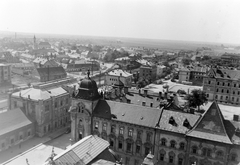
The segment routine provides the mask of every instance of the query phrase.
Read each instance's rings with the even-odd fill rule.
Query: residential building
[[[101,70],[100,69],[100,64],[96,61],[92,61],[80,60],[72,61],[72,63],[70,59],[69,62],[66,64],[62,63],[61,65],[63,66],[67,73],[68,72],[78,72],[90,70],[97,71]]]
[[[105,164],[112,165],[119,165],[119,159],[116,158],[114,151],[113,151],[108,147],[110,146],[109,142],[97,136],[90,135],[80,140],[76,143],[61,153],[55,156],[50,157],[50,160],[47,162],[43,164],[46,165],[51,164],[58,165],[67,164],[72,165],[76,164],[93,165],[101,165]]]
[[[239,65],[240,59],[240,54],[236,54],[228,53],[225,52],[221,57],[221,61],[222,60],[224,64]]]
[[[78,91],[72,98],[73,101],[70,110],[72,122],[72,131],[71,136],[74,143],[90,134],[97,135],[102,138],[108,140],[110,144],[110,148],[123,158],[123,164],[138,164],[147,162],[142,160],[151,152],[156,158],[156,164],[189,165],[195,164],[200,165],[212,164],[213,165],[236,165],[240,163],[240,123],[239,116],[235,116],[235,121],[225,120],[216,102],[213,102],[209,109],[202,115],[185,112],[180,108],[177,107],[174,103],[170,103],[162,108],[155,108],[117,102],[102,99],[98,92],[97,86],[95,81],[91,80],[88,72],[88,77],[81,82]]]
[[[29,120],[21,110],[20,108],[15,108],[15,109],[1,113],[0,114],[0,151],[6,150],[7,149],[15,145],[21,145],[21,143],[33,137],[35,133],[34,125],[32,121]]]
[[[50,49],[51,47],[52,46],[48,43],[50,42],[40,42],[38,45],[38,49]]]
[[[11,65],[7,64],[0,64],[0,85],[7,85],[11,84]]]
[[[107,73],[105,78],[106,82],[106,85],[113,85],[120,79],[121,82],[126,86],[131,87],[132,83],[132,74],[129,73],[125,71],[120,69],[115,69],[117,70],[113,70]]]
[[[234,104],[240,104],[239,96],[240,94],[240,71],[238,70],[234,70],[215,68],[211,68],[208,74],[204,77],[203,82],[203,91],[206,92],[208,100],[210,101],[214,100],[221,103]]]
[[[13,64],[12,67],[12,73],[20,75],[31,75],[33,71],[35,68],[34,64],[32,63],[15,63],[17,64]]]
[[[139,69],[139,77],[141,78],[150,80],[152,83],[155,79],[156,81],[157,71],[157,66],[155,65],[151,65],[153,66],[141,66]]]
[[[56,80],[59,80],[67,77],[67,73],[66,72],[62,66],[59,66],[55,67],[51,67],[37,68],[33,71],[33,75],[34,77],[39,79],[41,81],[39,82],[44,82]]]
[[[15,93],[9,94],[9,104],[8,106],[10,110],[17,108],[21,108],[24,113],[31,121],[35,123],[35,134],[40,137],[45,135],[60,128],[67,127],[65,126],[69,125],[70,117],[68,111],[71,104],[70,96],[68,92],[61,87],[54,87],[48,88],[39,86],[29,88]]]
[[[184,82],[188,82],[190,78],[190,70],[186,68],[183,68],[179,70],[179,82],[182,82],[180,83]]]
[[[37,57],[33,62],[36,68],[44,68],[51,67],[55,67],[59,66],[58,63],[54,60],[53,59],[49,59],[49,57]]]
[[[162,65],[157,65],[157,71],[156,75],[159,76],[161,76],[166,68],[166,66]]]

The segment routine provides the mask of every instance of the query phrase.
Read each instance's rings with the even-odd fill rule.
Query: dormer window
[[[188,120],[186,118],[183,123],[183,126],[188,128],[191,127],[191,126]]]
[[[177,126],[177,124],[172,116],[171,118],[170,116],[169,123],[170,124],[174,126]]]

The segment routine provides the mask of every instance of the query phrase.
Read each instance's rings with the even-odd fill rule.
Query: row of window
[[[211,157],[212,157],[213,150],[210,148],[204,148],[206,147],[202,148],[202,156]],[[216,153],[216,158],[219,159],[223,159],[224,157],[224,152],[220,150],[219,149]],[[198,148],[197,146],[192,146],[191,151],[192,154],[197,154]]]
[[[115,125],[111,125],[111,128],[110,133],[115,134],[116,132],[116,127]],[[128,137],[133,137],[133,131],[135,131],[131,128],[129,128],[128,131]],[[152,133],[148,132],[147,134],[146,141],[151,141],[152,137]],[[124,129],[125,131],[124,127],[120,127],[119,130],[119,135],[124,135]],[[102,128],[102,130],[106,132],[107,130],[107,123],[103,123]],[[141,139],[142,135],[142,131],[138,130],[140,131],[137,131],[137,138]],[[94,129],[97,130],[99,129],[99,122],[97,121],[95,121],[95,124]]]
[[[222,88],[221,93],[224,93],[225,90],[227,94],[228,92],[229,94],[229,90],[227,89],[223,89]],[[232,94],[236,94],[237,93],[239,95],[240,95],[240,91],[236,92],[234,89],[232,93]],[[220,92],[220,91],[217,87],[216,92]]]
[[[167,146],[166,143],[167,145],[167,140],[164,138],[163,137],[160,141],[161,146]],[[177,143],[175,142],[177,141],[171,140],[170,143],[170,148],[176,148]],[[183,142],[182,141],[179,145],[179,149],[182,150],[186,149],[185,148],[185,143]]]
[[[231,83],[230,82],[226,83],[228,82],[224,83],[226,82],[217,82],[217,85],[220,86],[221,85],[222,86],[226,86],[230,87],[231,85]],[[237,87],[240,88],[240,84],[237,85],[235,82],[233,85],[233,87]],[[211,84],[211,81],[208,81],[208,84]]]
[[[168,163],[169,162],[170,163],[174,163],[175,157],[174,155],[169,155]],[[183,165],[184,159],[182,157],[178,157],[178,163],[176,164],[180,165]],[[160,161],[165,161],[165,154],[164,153],[160,153],[159,158]]]
[[[228,101],[229,99],[229,97],[227,96],[225,96],[225,100]],[[232,97],[231,101],[234,101],[235,99],[235,97]],[[239,102],[239,98],[237,96],[236,102]],[[215,95],[215,99],[218,99],[218,95]],[[223,100],[223,96],[220,96],[220,100]]]
[[[55,120],[54,128],[58,128],[56,127],[64,125],[68,122],[68,118],[66,116],[65,119],[61,119],[58,124],[57,120],[56,122]],[[50,131],[51,131],[51,124],[47,124],[49,125],[45,125],[43,128],[44,134]]]
[[[19,139],[16,139],[16,141],[19,140],[21,141],[22,140],[25,138],[24,135],[25,134],[20,134],[19,137]],[[11,145],[14,145],[15,141],[15,139],[13,138],[11,138]],[[31,132],[30,129],[27,133],[27,137],[26,138],[31,136]],[[5,148],[6,144],[5,146],[5,142],[2,142],[1,147],[4,148]]]

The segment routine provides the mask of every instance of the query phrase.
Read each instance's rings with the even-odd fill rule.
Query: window
[[[209,97],[209,94],[205,95],[208,97]]]
[[[223,96],[220,96],[221,101],[223,98]]]
[[[147,136],[146,141],[151,141],[151,133],[147,133]]]
[[[123,128],[124,127],[120,127],[119,134],[122,135],[123,135],[123,131],[124,133]]]
[[[229,90],[227,90],[227,93],[229,93]]]
[[[45,105],[45,111],[49,111],[49,105]]]
[[[160,160],[163,161],[164,161],[164,156],[166,156],[162,153],[160,153]]]
[[[212,81],[208,81],[208,84],[212,83],[210,82]]]
[[[57,108],[57,102],[55,102],[55,108]]]
[[[217,82],[217,85],[219,85],[219,82]]]
[[[148,155],[150,152],[151,151],[149,147],[145,147],[145,155]]]
[[[236,87],[236,84],[234,84],[234,87]]]
[[[146,102],[142,102],[142,106],[146,106]]]
[[[224,93],[224,89],[222,89],[222,93]]]
[[[131,152],[132,150],[132,143],[127,143],[127,152]]]
[[[98,129],[99,125],[99,122],[96,121],[95,124],[95,129]]]
[[[141,147],[140,144],[136,144],[136,153],[140,154]]]
[[[28,138],[31,134],[31,131],[28,131]]]
[[[19,138],[21,141],[23,138],[21,134]]]
[[[224,86],[226,84],[223,82],[222,86]]]
[[[183,165],[183,158],[178,158],[178,165]]]
[[[131,129],[129,129],[128,134],[129,137],[132,137],[133,134],[133,130]]]
[[[239,98],[238,97],[236,101],[239,102]]]
[[[161,141],[161,145],[164,146],[166,146],[166,139],[164,137]]]
[[[235,94],[235,91],[233,91],[233,94]]]
[[[126,157],[126,165],[129,165],[130,159],[131,158]]]
[[[115,135],[115,126],[112,125],[111,128],[111,133],[114,133]]]
[[[232,101],[234,101],[234,97],[232,97]]]
[[[153,107],[153,103],[150,103],[150,107]]]
[[[222,159],[224,155],[223,152],[223,151],[217,151],[216,155],[218,159]]]
[[[170,140],[170,146],[171,148],[175,148],[176,143],[173,139],[171,142]]]
[[[119,149],[123,149],[123,145],[122,141],[119,141],[118,146]]]
[[[180,143],[180,147],[179,148],[180,150],[184,150],[185,149],[185,145],[182,141],[182,143]]]
[[[110,146],[113,147],[114,146],[114,142],[111,138],[110,140]]]
[[[230,160],[232,161],[236,161],[237,160],[237,156],[234,152],[232,155],[231,153]]]
[[[107,124],[105,122],[103,125],[103,131],[106,131],[107,129]]]
[[[141,139],[141,131],[138,131],[137,134],[137,138]]]
[[[211,151],[212,153],[211,149],[207,148],[203,148],[203,150],[202,155],[205,156],[211,157]]]
[[[173,163],[174,158],[172,158],[174,157],[170,155],[169,158],[169,163]]]
[[[228,96],[226,96],[226,100],[228,100]]]
[[[228,83],[228,86],[230,86],[230,83]]]
[[[127,99],[127,103],[131,103],[131,100],[129,99]]]
[[[193,146],[192,148],[192,152],[193,154],[197,154],[197,146]]]
[[[215,95],[215,99],[218,99],[218,95]]]
[[[216,91],[217,92],[220,90],[217,88]]]

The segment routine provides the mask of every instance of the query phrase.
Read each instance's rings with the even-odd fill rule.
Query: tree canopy
[[[196,108],[197,106],[198,110],[200,110],[200,106],[207,102],[207,98],[206,93],[199,89],[195,89],[187,96],[188,104],[189,102],[189,107],[193,107]]]

